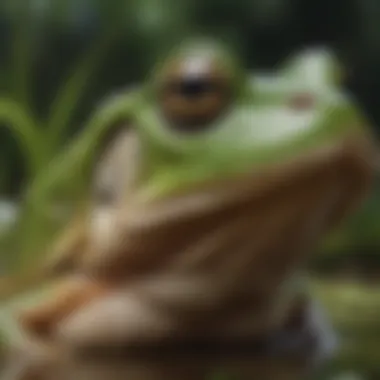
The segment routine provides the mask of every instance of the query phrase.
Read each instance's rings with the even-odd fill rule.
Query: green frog
[[[102,142],[94,167],[93,188],[86,216],[75,230],[87,243],[49,264],[78,284],[93,289],[63,315],[50,324],[48,339],[35,324],[24,325],[23,336],[30,336],[28,352],[44,351],[44,373],[58,374],[61,369],[63,378],[75,378],[75,370],[59,358],[75,357],[84,352],[95,352],[109,355],[116,350],[153,347],[161,352],[171,348],[177,353],[183,347],[244,349],[261,357],[275,359],[289,357],[297,359],[297,377],[305,375],[305,364],[330,354],[332,333],[317,304],[309,295],[304,276],[304,270],[311,252],[323,237],[358,206],[367,193],[373,170],[373,145],[365,121],[350,99],[336,90],[334,86],[303,86],[308,80],[302,77],[297,86],[279,90],[255,79],[225,46],[210,40],[194,40],[182,44],[160,62],[144,85],[117,97],[105,105],[113,115],[117,113],[123,116],[109,128],[108,138]],[[285,379],[279,364],[259,367],[257,362],[252,371],[261,378]],[[102,378],[124,378],[117,372]],[[332,78],[329,71],[318,82]]]

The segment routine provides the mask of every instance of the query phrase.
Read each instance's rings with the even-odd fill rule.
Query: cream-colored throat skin
[[[121,219],[122,229],[119,245],[123,247],[115,272],[119,278],[127,279],[132,289],[167,311],[173,319],[187,324],[184,330],[206,330],[211,334],[244,335],[258,335],[280,327],[288,317],[292,302],[299,294],[300,290],[287,286],[288,281],[302,270],[302,265],[321,237],[362,198],[370,177],[370,168],[363,145],[347,140],[317,149],[293,160],[228,180],[203,186],[153,202],[140,202],[132,199]],[[100,256],[95,268],[103,270]]]

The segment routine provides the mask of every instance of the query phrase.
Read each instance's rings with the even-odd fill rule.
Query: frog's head
[[[131,192],[133,200],[130,215],[136,225],[161,225],[174,219],[176,228],[195,229],[192,234],[181,229],[179,233],[195,241],[201,232],[237,226],[237,235],[242,234],[240,241],[269,247],[273,250],[288,249],[300,243],[303,247],[337,221],[362,197],[371,176],[371,150],[361,118],[353,104],[332,86],[314,91],[312,87],[268,90],[265,86],[257,85],[237,59],[222,46],[208,41],[196,41],[179,46],[168,58],[161,61],[143,90],[136,94],[136,100],[130,112],[130,123],[133,137],[139,144],[139,170]],[[199,223],[207,218],[209,224]],[[137,216],[143,210],[144,217]],[[252,231],[257,231],[253,240]]]
[[[342,176],[338,183],[360,181],[364,180],[368,171],[365,142],[366,132],[360,115],[350,100],[337,90],[334,82],[320,92],[316,85],[315,92],[311,86],[282,88],[267,90],[264,85],[255,85],[255,78],[250,78],[239,61],[224,46],[208,41],[193,41],[180,46],[167,58],[160,62],[149,79],[131,118],[139,136],[144,158],[144,173],[139,182],[139,192],[153,198],[158,198],[178,192],[188,192],[192,189],[216,184],[232,182],[247,175],[256,177],[254,187],[264,182],[264,176],[289,178],[284,181],[290,186],[290,175],[302,166],[305,173],[319,172],[314,181],[320,183],[330,170],[318,170],[324,167],[339,167],[336,177]],[[291,73],[292,82],[296,83],[297,69],[301,80],[307,82],[307,77],[302,78],[307,72],[298,68],[302,60],[293,60],[294,70],[284,70]]]

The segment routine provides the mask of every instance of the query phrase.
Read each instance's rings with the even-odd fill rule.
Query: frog
[[[236,343],[256,347],[264,357],[295,355],[308,363],[325,352],[325,344],[331,333],[314,299],[310,297],[304,279],[304,268],[313,249],[326,234],[357,208],[365,197],[372,182],[374,149],[367,122],[349,97],[339,96],[333,91],[269,91],[258,85],[240,60],[222,43],[206,39],[183,42],[156,66],[145,84],[111,101],[125,111],[123,120],[113,127],[94,167],[93,190],[86,215],[71,230],[69,242],[48,268],[57,268],[65,291],[28,313],[21,324],[23,331],[36,345],[33,350],[59,354],[42,366],[57,377],[56,358],[96,350],[109,353],[122,348],[153,347],[159,350],[174,344],[230,346]],[[43,320],[48,314],[48,329],[41,329],[41,309]]]

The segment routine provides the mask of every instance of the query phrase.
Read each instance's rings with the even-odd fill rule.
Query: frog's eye
[[[158,91],[158,102],[164,116],[168,121],[172,127],[178,130],[189,131],[201,130],[205,128],[225,111],[230,103],[232,98],[232,80],[229,72],[221,65],[216,61],[206,57],[191,57],[189,58],[170,62],[162,73]]]

